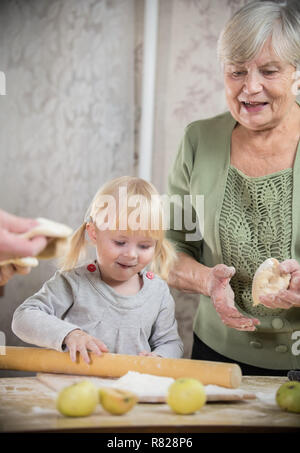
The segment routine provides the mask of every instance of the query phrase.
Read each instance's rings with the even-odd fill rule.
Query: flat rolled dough
[[[0,266],[8,264],[13,264],[25,267],[35,267],[39,264],[38,259],[47,259],[58,258],[64,254],[68,245],[69,239],[73,231],[69,226],[40,217],[36,219],[38,223],[38,225],[20,236],[29,239],[38,236],[45,236],[49,239],[47,245],[44,250],[43,249],[37,257],[19,257],[6,260],[0,262]]]
[[[83,379],[91,380],[98,388],[105,387],[111,387],[131,391],[137,395],[140,403],[165,403],[169,385],[174,382],[174,378],[146,374],[132,371],[128,371],[125,375],[117,379],[112,379],[96,377],[75,375],[66,375],[46,373],[37,373],[37,378],[50,388],[56,391],[60,391],[65,387],[74,383],[79,382]],[[254,393],[243,389],[231,389],[215,385],[205,385],[205,390],[207,398],[207,402],[214,401],[233,401],[249,399],[253,399],[256,397]]]
[[[41,235],[46,236],[50,238],[65,238],[71,235],[73,231],[70,227],[64,224],[60,223],[44,218],[40,217],[35,220],[39,223],[35,227],[23,234],[22,236],[29,239],[36,236]]]
[[[166,402],[166,399],[169,387],[175,380],[174,378],[164,377],[129,371],[129,372],[111,384],[112,387],[130,391],[134,393],[138,396],[140,401],[142,400],[151,402]],[[230,401],[246,399],[255,399],[256,396],[252,392],[248,392],[242,389],[230,389],[214,385],[204,385],[207,401]]]
[[[25,257],[21,258],[17,258],[5,261],[3,261],[0,263],[0,267],[6,264],[13,264],[17,266],[24,267],[31,267],[29,268],[37,267],[39,263],[38,259],[34,257]]]
[[[174,378],[168,377],[163,377],[152,375],[146,374],[142,374],[138,372],[129,371],[129,372],[120,378],[112,384],[112,387],[125,390],[131,391],[136,394],[140,397],[147,394],[153,397],[158,397],[163,396],[167,394],[168,388],[174,381]]]

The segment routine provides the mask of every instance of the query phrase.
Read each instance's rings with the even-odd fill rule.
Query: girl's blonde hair
[[[86,227],[88,223],[92,223],[100,230],[108,229],[117,230],[123,230],[130,234],[134,234],[135,231],[139,231],[155,240],[156,244],[154,256],[150,266],[150,269],[162,278],[166,280],[171,269],[176,259],[176,254],[175,249],[169,241],[165,238],[164,229],[164,220],[163,205],[158,192],[152,184],[140,178],[128,176],[123,176],[110,181],[98,190],[93,199],[86,213],[83,224],[74,232],[71,238],[68,251],[62,260],[61,270],[66,271],[73,269],[77,264],[81,255],[83,255],[86,250],[88,242],[85,237]]]

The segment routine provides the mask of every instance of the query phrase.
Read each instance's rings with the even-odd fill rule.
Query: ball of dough
[[[291,276],[290,274],[281,274],[279,268],[279,263],[277,259],[273,258],[267,258],[258,268],[255,273],[252,284],[252,291],[253,305],[256,306],[261,303],[258,297],[270,294],[277,294],[280,290],[284,290],[288,288]]]

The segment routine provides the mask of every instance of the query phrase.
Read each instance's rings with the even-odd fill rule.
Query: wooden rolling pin
[[[184,359],[177,359],[154,357],[148,357],[129,355],[105,353],[100,357],[90,352],[91,363],[86,364],[78,354],[77,362],[72,362],[68,352],[59,352],[55,350],[31,347],[12,347],[6,346],[5,355],[0,355],[0,369],[18,370],[34,372],[39,372],[72,374],[103,377],[121,377],[129,371],[134,371],[142,373],[175,378],[186,377],[195,378],[201,381],[205,385],[210,384],[222,386],[230,388],[236,388],[240,386],[242,375],[240,367],[236,364],[232,363],[212,362],[208,361]]]

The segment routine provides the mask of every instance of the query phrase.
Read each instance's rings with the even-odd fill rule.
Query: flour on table
[[[221,387],[216,385],[212,385],[208,384],[210,385],[205,385],[205,390],[206,394],[211,395],[218,395],[221,393],[226,396],[228,393],[228,395],[232,395],[241,396],[245,394],[245,391],[241,389],[232,389]]]
[[[205,385],[205,390],[207,398],[207,401],[224,401],[248,399],[253,399],[257,397],[254,393],[246,391],[242,389],[237,389],[225,388],[220,386],[214,385]]]
[[[154,375],[144,374],[137,372],[129,371],[129,372],[114,382],[111,386],[117,388],[125,390],[131,391],[140,396],[148,395],[152,397],[156,397],[165,396],[167,393],[168,387],[174,382],[174,378],[156,376]]]
[[[169,386],[176,380],[174,378],[157,376],[130,371],[125,375],[111,383],[110,386],[112,387],[130,391],[134,393],[139,397],[158,398],[165,399],[167,395]],[[208,401],[227,400],[231,400],[255,397],[254,395],[249,395],[249,393],[241,389],[230,389],[214,385],[205,385],[205,391]]]
[[[265,404],[275,404],[276,402],[276,391],[274,391],[267,393],[261,392],[257,392],[256,397],[260,400]]]

